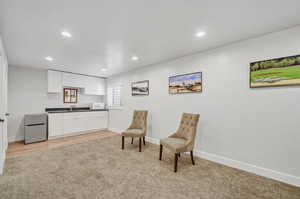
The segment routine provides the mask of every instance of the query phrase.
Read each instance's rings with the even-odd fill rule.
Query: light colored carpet
[[[7,159],[5,167],[5,175],[0,177],[0,198],[25,199],[97,199],[103,198],[108,199],[148,199],[152,198],[159,199],[193,198],[204,199],[300,199],[300,188],[294,187],[245,172],[201,159],[195,158],[196,166],[192,165],[189,155],[183,155],[179,158],[178,173],[173,173],[173,161],[174,155],[164,150],[162,162],[158,160],[159,146],[148,143],[142,153],[138,153],[138,139],[132,146],[130,143],[131,139],[126,139],[125,151],[121,151],[121,136],[114,136],[44,151],[35,152],[20,156]]]

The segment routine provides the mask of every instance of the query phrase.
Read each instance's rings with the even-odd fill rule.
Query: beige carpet
[[[126,140],[125,150],[121,151],[121,139],[118,135],[78,144],[43,151],[35,152],[20,156],[7,159],[5,167],[5,175],[0,177],[0,198],[25,199],[98,199],[102,198],[109,199],[148,199],[152,198],[159,199],[193,198],[204,199],[300,199],[300,188],[294,187],[235,169],[197,158],[195,166],[192,166],[189,155],[182,155],[179,160],[177,173],[173,173],[173,155],[165,150],[163,154],[163,161],[158,160],[159,146],[147,143],[142,153],[138,153],[138,139],[132,146],[130,143],[131,139]]]

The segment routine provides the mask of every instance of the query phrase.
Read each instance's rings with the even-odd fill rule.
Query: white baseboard
[[[299,187],[300,187],[300,177],[299,177],[284,173],[261,167],[247,163],[235,160],[221,156],[214,154],[208,153],[203,151],[199,151],[195,150],[195,155],[202,158],[232,167],[236,168],[252,173],[272,179],[280,181],[289,184]]]
[[[24,140],[24,136],[19,136],[15,137],[8,137],[8,143],[20,141]]]
[[[215,154],[209,153],[203,151],[195,150],[194,153],[195,156],[208,160],[219,163],[224,165],[242,170],[262,176],[279,181],[292,185],[299,187],[300,187],[300,177],[272,170],[247,163],[235,160],[221,156]],[[156,138],[146,137],[146,140],[151,143],[155,144],[159,144],[159,139]]]
[[[115,132],[116,133],[121,134],[121,132],[122,132],[126,129],[119,129],[113,128],[109,128],[109,131]]]
[[[146,135],[145,140],[151,143],[159,145],[160,144],[160,140],[159,139],[153,138],[147,136]]]

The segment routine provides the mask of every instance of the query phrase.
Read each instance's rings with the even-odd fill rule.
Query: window
[[[109,87],[107,90],[107,101],[108,107],[112,108],[121,107],[122,103],[121,105],[121,87],[119,86],[115,86],[117,87]]]

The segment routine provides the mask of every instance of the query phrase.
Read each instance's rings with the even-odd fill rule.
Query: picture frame
[[[294,56],[290,56],[271,59],[260,61],[252,62],[250,63],[249,78],[249,84],[250,88],[274,87],[287,86],[295,86],[300,85],[300,55],[296,55]]]
[[[193,72],[195,73],[190,73],[173,76],[170,76],[169,79],[169,94],[177,94],[196,93],[201,93],[202,91],[202,72]]]
[[[149,94],[149,80],[143,80],[145,81],[132,82],[131,87],[132,92],[132,96],[148,96]]]
[[[77,103],[78,101],[78,89],[76,88],[64,88],[64,103],[73,104]]]

